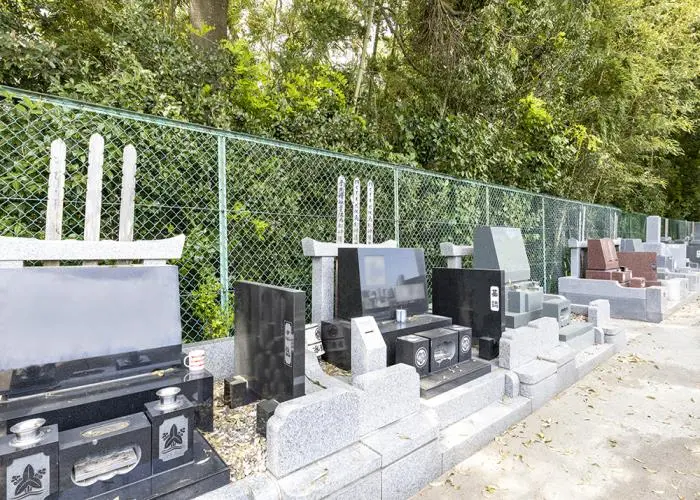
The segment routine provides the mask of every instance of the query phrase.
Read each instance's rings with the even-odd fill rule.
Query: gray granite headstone
[[[530,279],[530,266],[521,232],[519,228],[479,226],[475,230],[474,241],[473,268],[478,269],[499,269],[504,270],[506,283],[510,282],[525,281]]]
[[[644,252],[644,247],[641,239],[621,239],[620,246],[620,252]]]
[[[660,216],[648,216],[646,220],[646,238],[645,242],[650,243],[661,243],[661,230],[662,224]]]
[[[34,365],[72,361],[87,358],[114,355],[181,344],[181,333],[178,270],[176,266],[113,266],[65,267],[35,267],[0,270],[0,370],[16,369]]]

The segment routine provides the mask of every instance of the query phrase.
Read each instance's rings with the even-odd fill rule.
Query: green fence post
[[[400,248],[400,230],[399,195],[399,168],[394,167],[394,217],[395,231],[394,238]]]
[[[229,283],[228,274],[228,235],[227,212],[227,194],[226,185],[227,181],[226,162],[226,138],[223,136],[217,136],[218,144],[217,150],[218,156],[218,191],[219,213],[219,241],[220,263],[220,276],[221,290],[220,299],[223,309],[228,306]]]
[[[546,230],[545,207],[545,198],[540,196],[542,206],[541,213],[541,218],[542,222],[541,226],[542,232],[542,244],[543,266],[543,285],[545,293],[548,293],[547,282],[547,269],[546,246]]]

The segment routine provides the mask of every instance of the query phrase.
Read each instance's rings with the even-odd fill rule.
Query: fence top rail
[[[532,192],[512,187],[492,184],[481,181],[457,177],[412,166],[399,164],[342,153],[335,152],[278,140],[265,138],[240,132],[236,132],[188,122],[96,104],[88,103],[83,101],[0,85],[0,95],[9,98],[24,98],[69,109],[80,110],[121,118],[125,118],[151,124],[239,140],[252,143],[288,149],[299,152],[319,155],[331,158],[363,164],[367,166],[372,166],[407,172],[490,189],[494,189],[589,207],[606,209],[623,213],[622,209],[609,205],[601,205],[589,202],[568,199],[546,194]]]

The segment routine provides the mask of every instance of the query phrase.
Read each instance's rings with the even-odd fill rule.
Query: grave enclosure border
[[[134,238],[153,239],[184,233],[188,238],[180,265],[183,336],[186,341],[202,340],[201,306],[197,298],[212,293],[212,278],[221,283],[220,301],[227,304],[235,280],[244,279],[300,289],[307,293],[307,319],[310,319],[311,261],[301,253],[301,238],[334,241],[336,226],[336,181],[339,174],[351,179],[359,176],[364,188],[371,179],[375,189],[374,241],[395,240],[403,247],[424,247],[427,268],[445,265],[438,246],[445,241],[469,245],[476,225],[507,225],[522,228],[533,275],[550,292],[556,291],[557,279],[567,274],[568,239],[611,237],[645,238],[645,215],[624,212],[616,208],[573,201],[477,182],[412,168],[101,106],[0,86],[0,235],[43,238],[50,142],[58,137],[67,143],[64,237],[80,238],[83,232],[84,186],[89,136],[97,132],[105,137],[105,155],[101,239],[118,239],[121,151],[126,144],[133,143],[138,155]],[[668,236],[680,239],[692,233],[691,222],[667,220]]]

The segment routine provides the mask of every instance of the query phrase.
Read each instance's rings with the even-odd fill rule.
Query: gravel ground
[[[490,498],[495,499],[700,499],[700,299],[673,314],[669,320],[657,325],[630,321],[616,321],[627,328],[629,343],[625,349],[521,422],[515,425],[483,449],[426,487],[414,499]]]
[[[255,473],[265,471],[266,449],[266,442],[265,438],[257,434],[255,429],[256,421],[256,403],[232,409],[223,404],[223,383],[217,382],[214,387],[214,432],[203,434],[207,440],[230,468],[232,481],[238,480]]]

